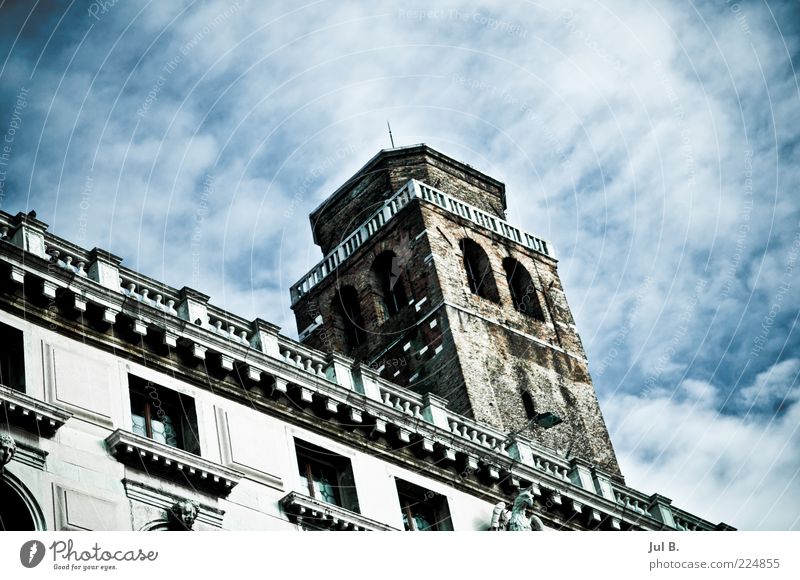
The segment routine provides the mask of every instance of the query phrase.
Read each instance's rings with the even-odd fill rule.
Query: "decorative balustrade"
[[[679,530],[684,531],[696,531],[699,529],[697,525],[684,519],[679,516],[675,516],[674,519],[675,523],[675,527]]]
[[[509,455],[505,448],[506,436],[501,432],[493,429],[485,425],[483,425],[456,414],[448,413],[448,423],[450,432],[458,436],[478,444],[487,449],[505,456]]]
[[[146,304],[164,312],[177,316],[177,312],[175,308],[177,297],[176,295],[166,295],[161,291],[149,288],[139,280],[125,274],[121,272],[120,281],[120,292],[130,298]]]
[[[624,489],[614,489],[614,494],[616,503],[622,506],[627,510],[632,511],[641,515],[647,515],[648,513],[649,500],[646,496],[637,497],[632,490]]]
[[[86,257],[78,255],[76,252],[71,252],[62,246],[51,243],[46,243],[46,252],[50,257],[51,263],[78,276],[87,277],[86,266],[88,261]]]
[[[212,305],[207,305],[209,329],[219,335],[239,344],[249,345],[249,339],[252,332],[252,323],[242,318],[236,316]]]
[[[569,481],[569,467],[566,462],[562,463],[554,458],[543,455],[534,450],[533,455],[534,467],[542,471],[565,481]]]
[[[321,354],[283,337],[279,337],[279,350],[284,361],[288,364],[322,378],[327,378],[326,370],[329,364]]]
[[[217,318],[213,316],[209,316],[209,327],[216,333],[233,341],[245,344],[249,344],[248,339],[248,334],[247,330],[240,328],[221,318]]]
[[[390,220],[414,198],[426,201],[472,222],[481,227],[547,256],[555,258],[553,250],[547,241],[527,233],[501,219],[412,178],[352,233],[315,266],[300,280],[291,287],[291,298],[294,305],[300,298],[332,272]]]
[[[417,197],[430,202],[444,209],[512,241],[519,243],[537,252],[550,257],[555,257],[551,245],[546,241],[521,230],[501,219],[455,198],[428,185],[412,179],[414,183],[413,188]]]
[[[409,416],[419,419],[424,419],[421,411],[424,405],[422,397],[416,393],[390,385],[381,381],[378,386],[382,402],[388,406],[397,410]]]
[[[299,281],[291,287],[292,304],[294,303],[303,295],[333,271],[400,211],[415,196],[412,181],[410,181],[391,197],[375,212]]]
[[[682,531],[699,531],[716,530],[723,531],[736,529],[726,524],[722,523],[715,525],[692,514],[673,506],[670,506],[675,528]]]

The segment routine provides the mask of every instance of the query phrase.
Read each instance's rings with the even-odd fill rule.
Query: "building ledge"
[[[34,434],[51,439],[58,430],[73,414],[53,405],[46,403],[19,391],[0,385],[0,411],[3,421],[22,428]]]
[[[281,506],[293,522],[304,527],[319,529],[347,531],[398,531],[397,529],[368,518],[362,515],[332,504],[327,503],[292,491],[280,500]]]
[[[110,452],[119,461],[129,466],[141,469],[152,474],[157,474],[170,479],[219,496],[225,496],[236,486],[243,477],[242,473],[182,450],[162,444],[118,428],[104,440]]]

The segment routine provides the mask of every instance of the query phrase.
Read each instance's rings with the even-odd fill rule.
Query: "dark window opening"
[[[391,251],[385,251],[377,256],[373,264],[373,270],[384,307],[385,319],[394,316],[408,304],[408,299],[401,275],[402,271],[396,254]]]
[[[522,391],[522,397],[523,405],[527,415],[528,419],[533,419],[537,414],[533,398],[529,391]]]
[[[345,345],[348,352],[361,345],[366,343],[366,333],[364,329],[364,324],[357,293],[354,287],[350,286],[343,286],[339,291],[334,298],[334,309],[337,313],[344,331],[345,341]]]
[[[28,507],[22,497],[6,482],[0,481],[0,519],[0,531],[35,531],[35,523],[32,515]]]
[[[504,258],[503,265],[506,274],[506,278],[512,298],[515,309],[537,320],[544,321],[544,317],[533,281],[528,271],[517,261],[512,258]]]
[[[0,384],[7,387],[18,391],[25,392],[24,348],[23,337],[23,333],[19,330],[10,326],[0,323]]]
[[[404,527],[406,531],[449,531],[453,530],[451,518],[446,497],[400,479],[395,479],[402,512]]]
[[[312,498],[359,513],[359,507],[351,464],[349,459],[312,444],[296,439],[295,443],[299,474],[302,487]]]
[[[500,299],[488,256],[479,244],[468,238],[464,238],[460,244],[463,255],[464,267],[467,275],[468,283],[471,292],[483,298],[499,303]]]
[[[135,376],[129,375],[132,422],[132,432],[137,435],[144,436],[156,442],[175,447],[196,454],[200,452],[197,431],[197,422],[195,406],[193,399]]]

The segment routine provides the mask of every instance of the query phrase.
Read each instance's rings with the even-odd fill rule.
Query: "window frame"
[[[403,524],[405,531],[453,531],[452,516],[450,512],[447,496],[437,493],[399,477],[395,477],[395,485],[401,510]],[[415,506],[422,506],[416,508],[430,519],[429,527],[423,530],[417,529]]]
[[[360,514],[360,508],[351,459],[300,438],[293,437],[298,476],[302,481],[302,493],[306,494],[313,499]],[[334,481],[329,482],[333,487],[335,502],[330,502],[317,491],[316,479],[310,480],[308,476],[309,472],[313,473],[315,467],[336,475]]]
[[[136,435],[144,437],[156,443],[161,444],[200,456],[200,444],[198,428],[197,406],[194,398],[134,374],[128,373],[128,382],[129,405],[131,416],[131,432]],[[173,445],[166,440],[162,441],[154,437],[153,423],[159,415],[159,410],[169,418],[175,432],[177,443]],[[134,423],[134,416],[143,417],[145,430],[145,434],[138,433]],[[139,413],[139,409],[144,410],[144,415]]]

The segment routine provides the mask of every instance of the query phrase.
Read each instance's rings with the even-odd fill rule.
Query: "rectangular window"
[[[350,460],[342,456],[301,440],[295,440],[299,473],[302,488],[310,497],[359,513],[359,507]]]
[[[400,479],[395,479],[402,512],[404,526],[406,531],[452,531],[453,527],[446,497]]]
[[[132,432],[157,442],[181,449],[199,455],[199,443],[197,435],[197,422],[194,402],[192,398],[129,374],[132,422]]]
[[[0,385],[25,393],[24,347],[22,331],[2,323],[0,323]]]

